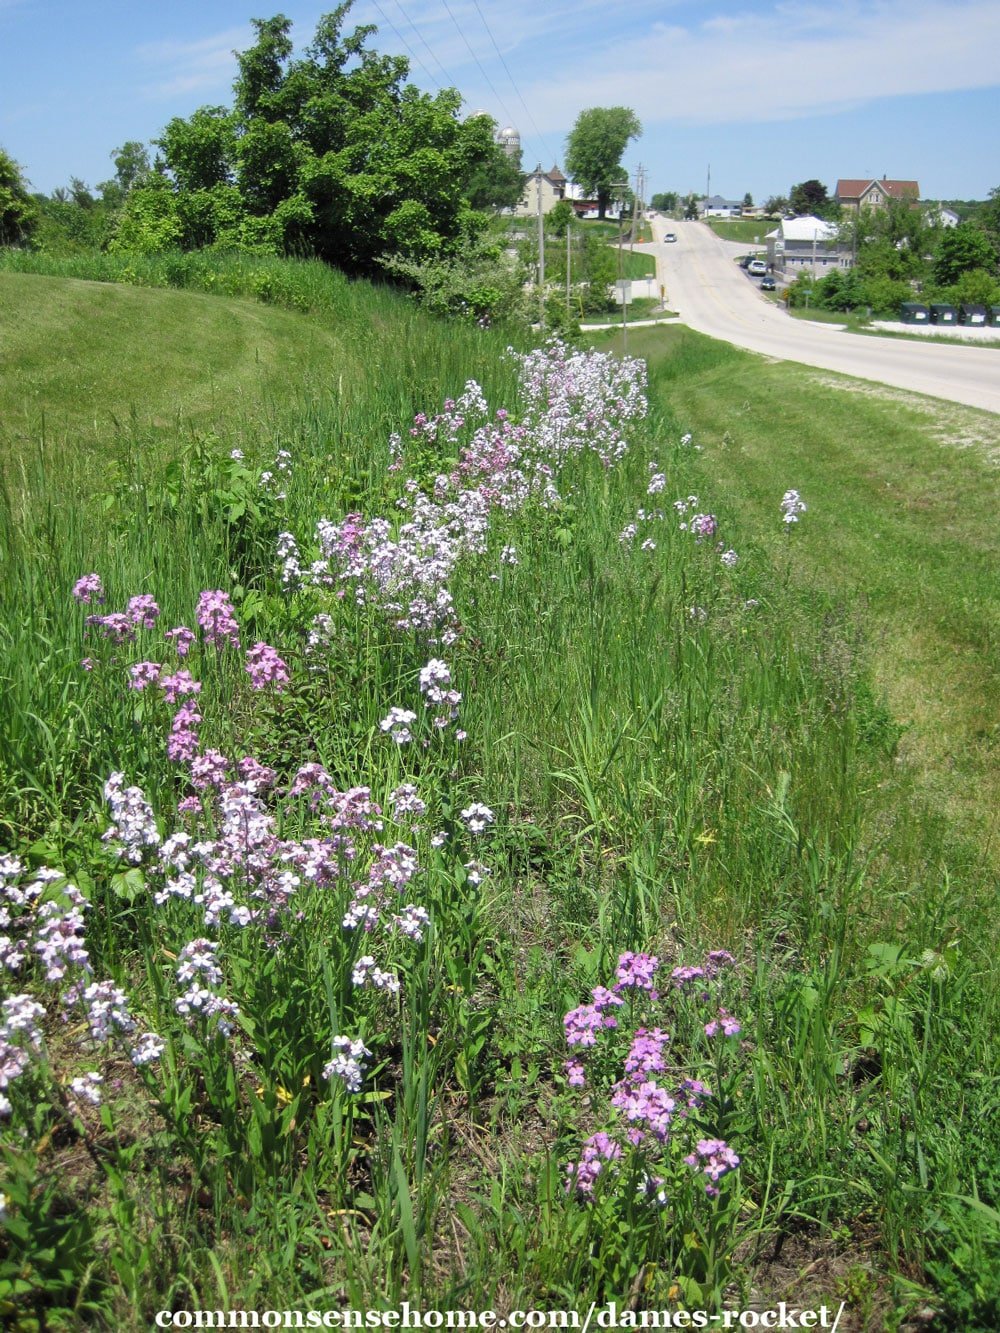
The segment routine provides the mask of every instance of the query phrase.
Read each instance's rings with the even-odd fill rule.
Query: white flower
[[[471,833],[479,833],[485,830],[487,826],[495,822],[495,814],[484,804],[476,802],[460,812],[462,819]]]

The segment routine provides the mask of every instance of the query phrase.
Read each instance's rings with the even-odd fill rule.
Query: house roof
[[[892,180],[884,178],[846,179],[838,180],[835,194],[837,199],[859,199],[875,184],[890,197],[898,199],[919,199],[919,185],[918,181]]]
[[[825,220],[808,215],[783,220],[778,229],[770,235],[779,236],[785,241],[813,241],[824,242],[834,240],[837,235],[837,227]]]
[[[549,180],[555,183],[565,183],[567,179],[556,164],[546,174]]]

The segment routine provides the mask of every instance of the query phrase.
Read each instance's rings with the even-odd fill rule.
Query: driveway
[[[1000,349],[915,342],[850,333],[841,327],[793,318],[764,296],[733,260],[749,248],[720,241],[704,223],[653,219],[658,281],[666,287],[666,304],[692,329],[756,352],[964,404],[1000,414]],[[662,239],[668,229],[677,235],[676,243],[665,244]]]

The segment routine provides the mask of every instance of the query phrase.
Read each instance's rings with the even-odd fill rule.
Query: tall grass
[[[334,279],[321,317],[343,331],[344,353],[325,396],[287,395],[178,451],[149,451],[123,430],[114,477],[97,483],[69,454],[37,445],[5,496],[0,627],[4,697],[0,805],[5,842],[29,864],[64,868],[91,902],[86,937],[97,975],[115,977],[169,1041],[159,1075],[106,1056],[104,1111],[66,1109],[57,1095],[86,1053],[50,1001],[47,1073],[34,1085],[29,1138],[2,1137],[12,1231],[0,1267],[0,1296],[19,1317],[137,1329],[159,1308],[387,1306],[588,1308],[590,1301],[719,1308],[752,1284],[763,1299],[849,1299],[859,1326],[890,1327],[912,1299],[932,1300],[956,1326],[988,1328],[998,1271],[995,1208],[996,968],[985,938],[962,927],[983,886],[977,849],[943,821],[899,759],[900,728],[872,671],[878,645],[870,621],[821,580],[802,578],[823,515],[811,491],[801,531],[781,532],[778,499],[802,478],[771,467],[754,508],[720,488],[725,443],[697,407],[744,371],[740,355],[701,340],[676,340],[656,368],[651,416],[616,467],[582,455],[558,468],[559,501],[499,513],[486,551],[459,565],[451,587],[462,635],[450,645],[389,626],[373,605],[282,588],[276,541],[291,531],[306,551],[317,519],[398,513],[407,475],[424,487],[455,463],[453,447],[408,428],[477,378],[493,409],[524,410],[500,335],[429,324],[394,297]],[[244,641],[274,644],[290,668],[288,691],[254,693],[239,658],[197,654],[204,745],[267,762],[289,788],[302,764],[321,764],[341,792],[365,784],[381,806],[404,779],[429,799],[427,819],[352,830],[354,860],[367,874],[383,843],[413,839],[431,925],[421,943],[391,945],[404,999],[350,984],[369,937],[342,930],[350,868],[302,892],[299,915],[270,934],[219,926],[232,994],[240,995],[239,1058],[211,1030],[185,1026],[174,1010],[177,949],[203,928],[185,900],[155,906],[140,874],[107,857],[102,785],[113,770],[140,784],[164,826],[191,787],[162,749],[169,719],[152,696],[127,690],[125,660],[167,651],[154,632],[133,648],[88,638],[70,588],[87,571],[100,572],[111,608],[147,591],[161,604],[161,625],[190,624],[203,588],[230,594]],[[732,1137],[743,1163],[713,1204],[666,1145],[659,1159],[673,1191],[664,1209],[637,1200],[636,1179],[612,1174],[589,1202],[566,1188],[567,1170],[600,1120],[612,1063],[592,1065],[583,1101],[566,1079],[563,1016],[611,981],[624,952],[657,954],[672,1031],[671,1074],[705,1077],[714,1090],[696,1122],[707,1137]],[[396,747],[379,725],[391,706],[414,707],[427,658],[447,655],[468,738]],[[736,957],[723,997],[743,1023],[739,1040],[714,1048],[668,976],[716,948]],[[358,1097],[328,1087],[322,1072],[336,1034],[358,1035],[372,1052]],[[283,843],[317,837],[322,802],[281,805]],[[775,1262],[783,1247],[827,1269],[797,1288]],[[694,494],[718,530],[700,541],[672,506]],[[317,608],[334,622],[322,656],[306,650]],[[461,813],[482,800],[496,821],[473,835]],[[400,432],[404,472],[389,471],[390,433]]]

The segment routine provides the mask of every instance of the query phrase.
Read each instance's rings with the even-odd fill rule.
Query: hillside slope
[[[316,320],[248,300],[15,273],[0,273],[0,446],[35,437],[43,427],[50,438],[71,438],[91,444],[134,415],[139,427],[176,428],[180,423],[205,426],[238,404],[247,409],[264,400],[291,378],[316,386],[329,378],[332,363],[346,355],[343,338]]]

